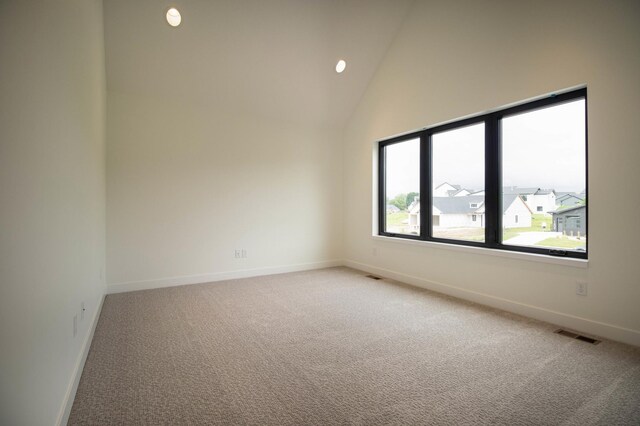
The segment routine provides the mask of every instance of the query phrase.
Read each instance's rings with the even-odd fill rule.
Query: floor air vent
[[[372,279],[376,280],[380,280],[382,278],[372,275],[366,275],[366,277]]]
[[[592,344],[596,345],[600,343],[600,341],[595,339],[580,335],[566,330],[560,329],[559,329],[554,332],[556,333],[570,338],[571,338],[583,341]]]

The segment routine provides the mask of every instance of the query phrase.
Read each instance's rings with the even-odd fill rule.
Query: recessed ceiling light
[[[336,63],[336,68],[335,68],[337,73],[341,73],[345,70],[346,66],[346,62],[343,60],[339,60],[337,64]]]
[[[179,11],[175,8],[171,8],[167,11],[166,15],[166,19],[170,26],[177,27],[181,22],[181,16]]]

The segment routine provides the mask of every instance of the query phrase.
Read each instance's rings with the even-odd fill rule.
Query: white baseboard
[[[413,285],[499,309],[558,325],[575,331],[629,344],[640,347],[640,331],[635,330],[530,305],[442,283],[432,281],[406,274],[347,259],[343,261],[339,260],[333,260],[302,264],[230,271],[225,272],[184,276],[111,284],[107,288],[107,294],[202,283],[308,270],[339,266],[347,266]]]
[[[428,280],[418,277],[350,260],[345,260],[343,265],[364,271],[419,287],[456,297],[506,311],[554,324],[579,332],[629,344],[640,347],[640,332],[634,330],[542,308],[498,297]]]
[[[330,260],[310,263],[251,269],[236,270],[224,272],[173,277],[149,280],[118,283],[108,285],[107,290],[107,294],[111,294],[134,291],[177,286],[212,282],[225,280],[251,277],[309,270],[340,266],[344,264],[341,260]]]
[[[83,370],[90,348],[101,311],[105,297],[104,293],[101,297],[93,316],[89,331],[85,337],[80,354],[78,356],[71,380],[69,384],[56,422],[56,426],[63,426],[67,424]]]

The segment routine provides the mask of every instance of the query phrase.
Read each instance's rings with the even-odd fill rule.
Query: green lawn
[[[502,241],[506,241],[522,233],[531,232],[548,232],[552,231],[551,217],[540,214],[534,214],[532,217],[532,226],[528,227],[504,229]],[[472,241],[484,241],[484,228],[461,228],[459,229],[443,229],[438,231],[434,236],[442,238],[462,239]],[[578,240],[569,239],[566,235],[559,238],[548,238],[537,243],[536,246],[552,247],[572,249],[581,248],[586,248],[586,239]],[[404,211],[386,214],[386,222],[387,230],[394,232],[406,232],[406,228],[408,219],[408,212]],[[546,223],[546,227],[543,227],[543,223]]]
[[[543,214],[533,214],[531,227],[524,228],[511,228],[503,230],[503,242],[518,235],[521,233],[530,232],[545,232],[552,231],[552,218]],[[546,222],[546,229],[541,225]]]
[[[562,236],[558,238],[549,238],[541,241],[535,244],[537,246],[549,247],[560,248],[573,249],[582,248],[586,248],[586,240],[584,239],[579,240],[571,239],[566,236]]]
[[[398,226],[402,226],[406,223],[402,223],[408,220],[408,212],[404,211],[399,211],[401,212],[391,213],[386,215],[386,223],[387,227]]]

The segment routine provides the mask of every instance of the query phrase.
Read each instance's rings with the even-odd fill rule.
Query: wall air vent
[[[554,332],[558,334],[574,339],[580,340],[591,344],[596,345],[600,343],[600,341],[592,338],[574,333],[566,330],[560,329],[559,329]]]

